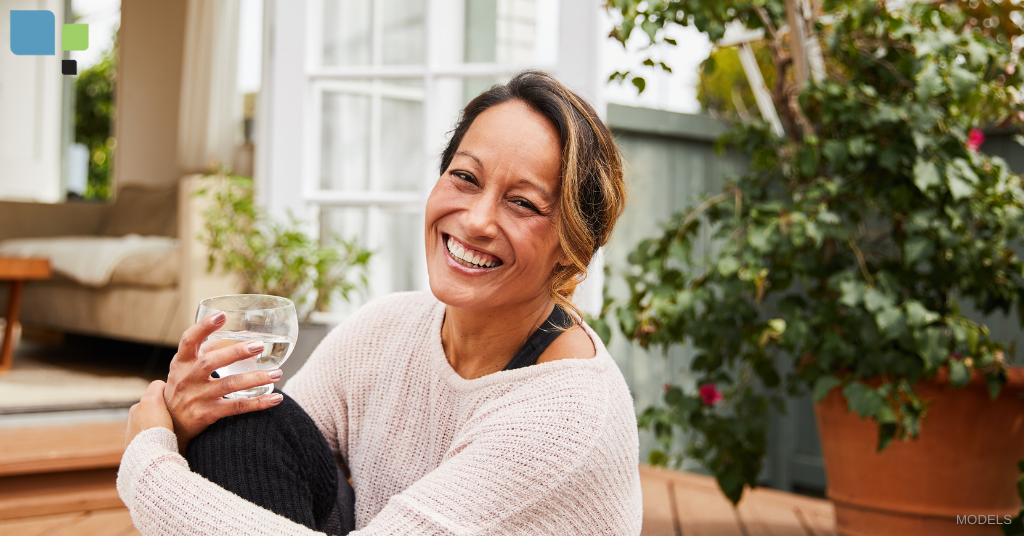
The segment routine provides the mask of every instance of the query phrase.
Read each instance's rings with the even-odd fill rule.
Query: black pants
[[[310,417],[288,396],[284,394],[284,401],[269,409],[221,419],[190,442],[185,455],[192,471],[249,501],[312,529],[336,536],[342,536],[354,529],[354,491],[338,467],[326,441]]]

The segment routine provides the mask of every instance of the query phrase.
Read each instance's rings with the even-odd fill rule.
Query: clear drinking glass
[[[298,335],[298,324],[294,303],[289,299],[275,296],[251,294],[209,297],[200,302],[197,314],[197,321],[215,312],[222,311],[226,314],[226,320],[222,327],[210,335],[201,346],[202,353],[233,345],[245,341],[262,341],[265,346],[262,354],[241,360],[216,370],[220,378],[232,375],[260,370],[272,370],[280,367],[292,352]],[[255,397],[272,392],[273,383],[228,394],[226,398]]]

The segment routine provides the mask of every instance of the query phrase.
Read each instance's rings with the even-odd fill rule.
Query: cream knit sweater
[[[310,414],[329,443],[350,467],[356,496],[356,535],[639,535],[642,515],[637,428],[632,400],[621,373],[596,334],[586,328],[597,349],[596,358],[558,360],[466,380],[453,371],[444,354],[440,336],[445,306],[428,293],[399,293],[371,302],[329,334],[284,390]],[[306,535],[317,533],[250,503],[191,472],[177,450],[175,434],[161,427],[141,432],[125,450],[116,487],[143,535]]]

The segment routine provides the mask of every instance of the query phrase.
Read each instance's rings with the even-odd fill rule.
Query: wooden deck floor
[[[831,502],[764,488],[746,492],[738,507],[734,508],[721,492],[711,477],[646,466],[640,466],[644,513],[642,536],[836,536],[834,511]]]
[[[709,477],[657,468],[640,466],[644,511],[642,536],[839,536],[834,527],[834,513],[831,502],[768,489],[758,489],[746,493],[738,508],[733,508]],[[127,508],[117,508],[0,520],[0,536],[130,536],[139,534],[133,527]]]

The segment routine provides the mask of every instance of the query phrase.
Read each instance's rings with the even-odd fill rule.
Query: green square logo
[[[88,37],[88,24],[65,24],[62,28],[62,51],[80,51],[88,49],[89,38]]]

